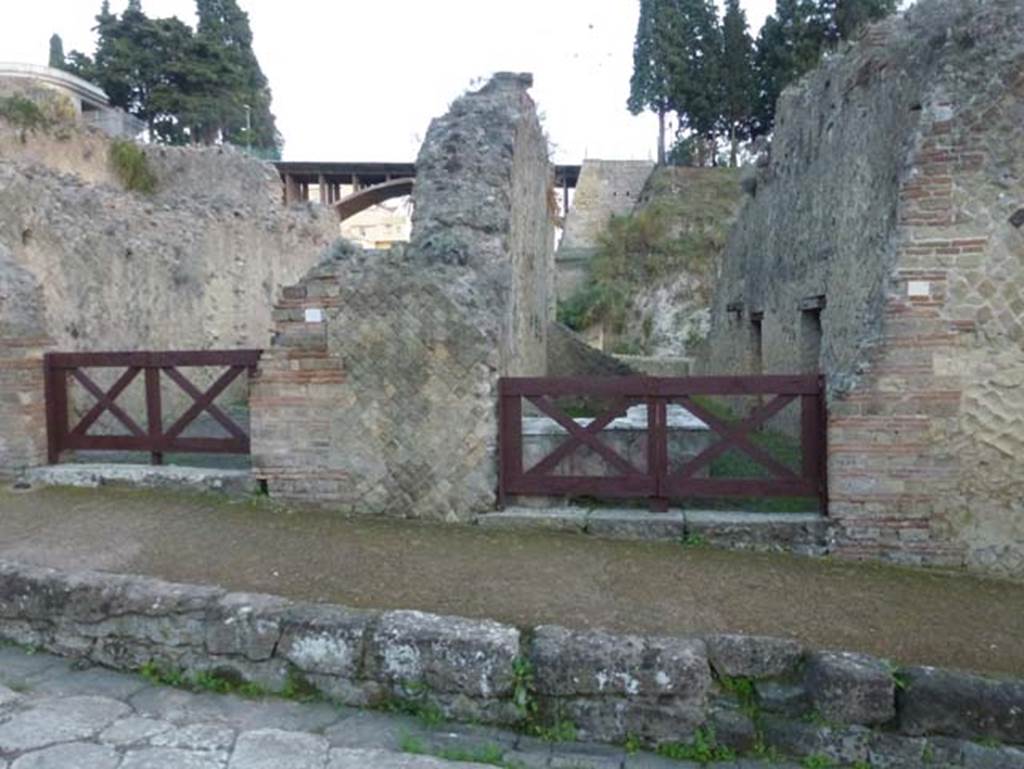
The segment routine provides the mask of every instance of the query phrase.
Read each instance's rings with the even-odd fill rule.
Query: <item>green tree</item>
[[[675,43],[675,49],[670,59],[672,104],[679,117],[679,132],[691,131],[696,137],[697,162],[701,165],[713,164],[716,156],[715,147],[721,124],[723,90],[722,85],[722,32],[713,0],[674,0],[671,17],[671,26]]]
[[[722,93],[721,100],[723,119],[730,144],[730,165],[736,167],[738,163],[738,147],[740,141],[749,138],[755,113],[757,109],[757,85],[754,67],[754,44],[749,32],[745,13],[737,0],[727,0],[722,26],[723,47],[720,72]]]
[[[200,28],[196,31],[176,18],[147,18],[139,0],[132,0],[120,17],[110,12],[109,3],[105,0],[96,18],[97,48],[92,58],[75,51],[68,58],[68,69],[99,84],[107,93],[112,103],[146,122],[153,140],[171,144],[232,142],[266,149],[279,153],[281,142],[270,107],[271,91],[253,52],[248,18],[234,0],[197,0]],[[247,134],[245,104],[251,109],[252,131]]]
[[[776,102],[783,89],[818,64],[824,46],[851,38],[866,23],[882,18],[896,10],[899,0],[776,0],[776,13],[767,18],[756,43],[755,65],[758,81],[758,107],[753,126],[753,134],[769,133],[773,127]]]
[[[671,21],[672,5],[670,0],[640,0],[640,12],[633,52],[633,70],[627,107],[634,116],[649,109],[658,116],[659,128],[657,150],[658,165],[664,165],[665,158],[666,117],[672,109],[672,62],[675,44],[672,33]]]
[[[65,58],[62,39],[59,35],[55,33],[51,37],[49,41],[49,52],[48,65],[53,68],[62,69],[65,67]]]
[[[753,129],[755,134],[769,133],[773,129],[776,103],[783,89],[818,64],[826,33],[818,4],[812,0],[777,0],[775,14],[768,17],[763,25],[756,44],[755,65],[758,81],[758,102]]]
[[[253,39],[248,15],[238,7],[236,0],[195,0],[198,18],[197,39],[206,46],[206,66],[218,70],[225,88],[218,96],[216,104],[207,105],[208,122],[204,126],[204,139],[208,141],[213,134],[219,133],[223,140],[279,152],[282,142],[271,107],[272,96],[267,79],[262,71],[252,47]]]

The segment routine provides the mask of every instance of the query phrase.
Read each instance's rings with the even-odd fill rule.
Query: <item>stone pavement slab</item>
[[[152,685],[141,678],[96,667],[80,670],[63,659],[10,647],[0,647],[0,680],[16,677],[33,683],[19,683],[17,692],[0,688],[0,698],[7,696],[7,705],[0,708],[0,769],[481,769],[499,756],[502,766],[524,769],[692,769],[690,764],[641,753],[627,754],[621,747],[573,742],[552,743],[493,727],[450,723],[430,724],[406,715],[337,707],[326,703],[303,703],[272,698],[250,699]],[[767,763],[740,761],[717,765],[717,769],[771,769]],[[54,695],[64,687],[75,694]]]

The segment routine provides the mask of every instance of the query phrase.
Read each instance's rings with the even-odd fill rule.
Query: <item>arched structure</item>
[[[343,221],[365,210],[386,200],[410,195],[414,185],[414,178],[408,177],[391,180],[375,185],[361,189],[343,198],[332,205],[339,217],[339,221]]]

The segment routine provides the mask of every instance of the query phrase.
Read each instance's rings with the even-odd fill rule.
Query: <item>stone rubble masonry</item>
[[[65,572],[0,561],[0,639],[123,670],[137,670],[151,661],[166,671],[193,675],[204,670],[242,678],[278,692],[302,678],[336,703],[376,708],[400,701],[436,708],[453,720],[509,726],[522,723],[516,700],[526,695],[547,722],[572,721],[581,740],[620,743],[631,737],[647,745],[692,740],[700,729],[714,728],[719,743],[749,751],[760,735],[766,744],[793,756],[824,755],[838,762],[871,761],[874,766],[920,766],[928,753],[942,766],[1019,768],[1024,757],[1024,680],[997,680],[932,668],[897,669],[876,658],[845,652],[811,652],[793,639],[735,635],[688,638],[624,635],[547,626],[518,629],[502,623],[405,611],[357,610],[335,605],[298,602],[270,595],[233,593],[214,587],[170,583],[151,578],[95,572]],[[739,696],[738,681],[749,684],[757,710]]]
[[[1024,236],[1013,219],[1024,202],[1024,134],[1020,132],[1024,77],[1024,6],[1014,0],[923,0],[905,13],[874,25],[861,41],[835,56],[783,94],[770,160],[759,167],[754,191],[730,237],[714,300],[710,356],[702,368],[719,374],[751,371],[757,355],[750,313],[762,313],[760,371],[782,373],[819,368],[828,376],[830,551],[844,557],[885,559],[903,563],[954,566],[1019,578],[1024,576]],[[813,321],[801,313],[801,302],[824,296],[818,362],[806,356],[814,336]],[[727,310],[741,301],[743,312]]]
[[[149,195],[126,191],[108,163],[109,138],[82,126],[60,126],[48,131],[21,132],[0,117],[0,329],[3,385],[0,394],[0,473],[13,476],[23,467],[45,463],[45,422],[39,414],[43,392],[41,369],[44,351],[99,351],[234,348],[263,348],[269,343],[272,303],[279,287],[294,281],[313,265],[324,247],[338,236],[336,216],[319,206],[283,208],[276,169],[230,148],[177,148],[148,145],[141,147],[159,182],[156,193]],[[138,419],[144,418],[141,376],[117,401]],[[174,387],[165,389],[165,414],[173,414],[183,399]],[[91,406],[94,400],[76,387],[71,388],[72,407]],[[224,397],[244,397],[244,384],[234,385]],[[101,372],[97,383],[111,383]],[[105,416],[98,427],[110,426]]]
[[[271,496],[307,500],[347,512],[463,521],[495,505],[497,481],[497,381],[503,375],[541,375],[545,372],[553,237],[552,212],[548,209],[551,174],[546,143],[528,90],[529,75],[499,74],[484,88],[459,98],[445,116],[432,122],[418,159],[413,228],[410,245],[387,252],[367,252],[341,244],[298,283],[284,288],[274,310],[275,338],[263,359],[251,392],[254,475],[267,481]]]

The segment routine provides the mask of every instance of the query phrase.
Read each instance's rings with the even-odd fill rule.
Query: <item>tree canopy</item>
[[[720,19],[713,0],[640,0],[640,14],[634,46],[634,68],[627,105],[633,115],[649,109],[659,116],[658,161],[717,164],[719,139],[728,139],[730,164],[737,164],[739,143],[772,131],[776,102],[783,89],[815,66],[826,47],[853,37],[864,24],[895,11],[898,0],[776,0],[775,12],[767,18],[755,42],[751,37],[740,0],[725,0],[725,15]],[[665,153],[664,124],[667,114],[676,115],[678,130],[672,154]]]
[[[92,56],[74,50],[64,58],[62,67],[96,83],[105,90],[113,104],[145,121],[154,141],[173,144],[229,142],[254,148],[278,157],[282,144],[271,108],[271,91],[252,48],[252,35],[247,14],[239,8],[236,0],[196,0],[198,23],[196,31],[177,18],[149,18],[142,9],[141,0],[131,0],[121,16],[111,13],[108,0],[104,0],[96,17],[97,47]]]

